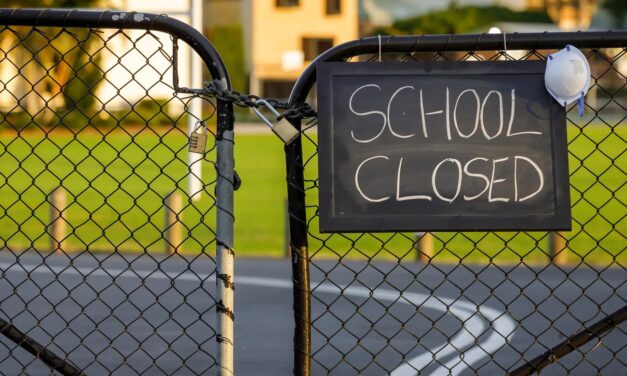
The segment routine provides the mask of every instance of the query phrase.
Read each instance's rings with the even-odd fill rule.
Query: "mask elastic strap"
[[[584,113],[584,94],[582,91],[581,95],[578,100],[578,113],[580,117],[583,117]]]
[[[507,59],[508,51],[507,53],[506,37],[506,33],[503,33],[503,39],[504,49],[504,53]]]

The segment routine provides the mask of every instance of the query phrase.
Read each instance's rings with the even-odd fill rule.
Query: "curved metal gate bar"
[[[457,35],[392,36],[370,37],[344,43],[326,51],[307,67],[296,83],[290,96],[290,103],[295,106],[305,101],[316,80],[316,62],[340,61],[361,55],[378,53],[380,47],[383,54],[415,52],[493,51],[503,50],[503,34],[464,34]],[[627,38],[627,31],[611,31],[539,33],[514,33],[505,35],[507,50],[521,50],[562,49],[566,43],[579,48],[600,48],[623,47]]]
[[[38,26],[92,28],[149,30],[165,32],[186,42],[203,60],[213,77],[218,80],[223,80],[224,89],[230,89],[230,83],[226,69],[220,56],[210,42],[197,30],[187,24],[163,14],[161,15],[147,13],[129,12],[99,11],[41,9],[0,9],[0,23],[9,26]]]
[[[317,176],[315,171],[317,143],[315,132],[316,121],[304,125],[298,120],[291,120],[302,132],[301,137],[285,148],[294,294],[294,375],[310,375],[313,362],[317,373],[342,373],[411,375],[421,373],[500,372],[505,373],[541,352],[560,341],[546,341],[541,332],[529,331],[528,347],[512,347],[509,336],[516,331],[527,331],[524,316],[517,323],[509,319],[510,307],[494,293],[502,283],[521,290],[516,299],[525,299],[537,308],[529,315],[543,314],[538,306],[554,300],[563,305],[577,305],[591,299],[599,309],[587,320],[565,311],[556,318],[539,318],[550,322],[543,329],[566,337],[590,324],[627,303],[626,271],[624,242],[627,237],[620,212],[625,210],[624,183],[607,188],[618,217],[607,219],[599,213],[607,203],[590,203],[596,211],[595,217],[609,222],[607,233],[589,235],[585,228],[591,220],[575,213],[573,237],[590,237],[597,247],[589,251],[575,238],[570,245],[565,234],[520,232],[507,235],[481,233],[476,237],[462,233],[446,235],[428,234],[431,248],[435,238],[442,251],[417,258],[428,261],[427,265],[401,263],[412,261],[408,256],[421,252],[421,241],[406,234],[317,234]],[[619,149],[612,151],[610,164],[624,180],[625,172],[621,159],[625,152],[625,138],[619,133],[625,110],[624,101],[625,77],[618,66],[627,60],[627,31],[622,31],[593,32],[508,34],[393,36],[370,37],[345,43],[326,51],[307,67],[294,86],[289,100],[291,108],[304,104],[316,83],[316,66],[317,62],[358,60],[375,62],[383,56],[384,60],[483,60],[476,52],[493,51],[486,59],[516,60],[508,53],[521,50],[518,59],[545,59],[545,50],[562,49],[567,43],[583,49],[589,59],[596,58],[603,66],[593,73],[593,84],[609,95],[609,103],[619,109],[618,120],[607,120],[602,117],[607,106],[588,105],[587,111],[595,110],[594,119],[606,125],[610,134],[605,138],[591,138],[580,128],[569,144],[579,143],[578,138],[592,140],[598,150],[605,149],[603,142],[612,135]],[[554,260],[566,254],[568,246],[577,258],[574,268],[550,265],[545,267],[528,266],[522,256],[514,267],[493,266],[503,277],[496,286],[480,280],[485,268],[462,265],[466,256],[459,256],[456,266],[439,266],[431,263],[440,253],[453,252],[447,245],[460,238],[467,243],[461,253],[481,252],[486,258],[481,241],[491,237],[500,242],[502,248],[497,255],[514,243],[517,236],[532,238],[532,250],[538,250]],[[510,327],[511,333],[495,333],[499,347],[482,348],[487,342],[474,333],[471,339],[478,346],[467,348],[456,348],[463,333],[447,334],[439,317],[421,311],[434,308],[454,316],[462,326],[486,326],[471,313],[486,310],[482,318],[490,326]],[[601,339],[593,349],[578,350],[578,358],[560,366],[569,372],[577,366],[598,372],[614,364],[624,366],[625,346],[616,343],[603,354],[611,358],[606,364],[590,361],[582,366],[580,360],[602,343]],[[460,293],[452,299],[433,295],[457,271],[470,274],[476,282],[456,287]],[[480,284],[490,289],[491,304],[504,305],[504,313],[477,303],[469,305],[463,291]],[[529,273],[550,291],[539,303],[525,296],[527,285],[509,273]],[[590,188],[571,182],[573,205],[576,209],[589,202]],[[594,171],[583,165],[591,154],[583,155],[571,150],[571,178],[578,178],[583,170]],[[574,286],[583,298],[563,301],[556,291],[563,285]],[[594,250],[607,254],[607,267],[588,265],[588,256]],[[444,344],[429,348],[420,343],[435,330],[445,337]],[[519,354],[504,365],[489,360],[504,348]],[[606,91],[600,81],[608,71],[618,75],[617,89]],[[425,333],[413,334],[410,327],[415,316],[432,327]],[[376,325],[387,318],[398,330],[388,337]],[[398,288],[389,282],[402,273],[416,281]],[[370,304],[378,306],[383,313],[374,318],[360,309]],[[590,285],[578,285],[580,276],[586,272],[598,274]],[[395,314],[397,302],[409,305],[416,313]],[[598,302],[590,297],[597,292],[592,286],[602,288],[609,297]],[[556,285],[546,282],[547,274],[561,275],[565,281]],[[559,323],[574,319],[578,327],[564,332]],[[599,187],[604,172],[595,173],[592,184]],[[400,251],[391,250],[394,240],[408,247]],[[440,285],[419,280],[422,275],[437,279]],[[544,252],[539,242],[548,238],[550,250]],[[415,285],[432,295],[409,291]],[[382,255],[390,263],[377,264],[376,257]],[[617,325],[618,337],[625,336],[624,328]],[[384,359],[385,355],[395,359],[393,367]],[[569,111],[569,124],[574,125],[574,114]],[[315,282],[310,282],[310,273],[315,273]],[[396,342],[395,335],[408,337]],[[608,315],[607,321],[621,323]],[[386,283],[391,289],[377,288]],[[362,326],[349,322],[362,320]],[[615,243],[605,242],[612,235]],[[311,251],[310,240],[317,242]],[[333,248],[341,243],[344,248]]]
[[[168,105],[186,106],[196,95],[178,96],[179,93],[190,93],[177,85],[177,40],[182,40],[202,58],[217,87],[223,90],[231,89],[227,71],[220,56],[203,34],[188,25],[166,16],[147,13],[37,9],[0,9],[0,24],[4,31],[18,42],[7,47],[2,45],[2,61],[16,67],[18,73],[4,82],[3,92],[13,95],[19,104],[3,113],[3,123],[9,130],[18,129],[16,140],[0,139],[3,147],[0,159],[11,159],[1,172],[4,180],[1,187],[16,193],[14,202],[0,202],[2,226],[15,227],[14,233],[1,233],[4,305],[0,309],[3,315],[13,316],[11,322],[17,326],[3,329],[19,328],[26,333],[21,344],[30,346],[37,356],[48,356],[48,364],[59,364],[52,353],[81,353],[82,358],[73,362],[84,372],[105,369],[108,373],[176,372],[183,369],[198,375],[218,365],[220,374],[233,374],[233,104],[219,100],[215,104],[204,98],[218,116],[214,137],[204,159],[215,167],[213,180],[204,187],[208,197],[201,205],[172,199],[185,176],[171,169],[184,163],[176,154],[185,153],[187,141],[175,126],[185,115],[172,115],[165,110]],[[116,86],[103,76],[119,68],[130,78],[117,89],[116,98],[131,108],[124,115],[109,108],[106,100],[95,114],[77,115],[88,124],[72,131],[68,144],[79,144],[86,148],[85,139],[91,139],[93,149],[83,159],[63,155],[64,144],[54,146],[59,154],[52,161],[40,156],[37,148],[45,141],[54,144],[55,131],[65,127],[66,116],[76,108],[61,115],[50,99],[44,99],[42,111],[53,112],[50,116],[59,123],[50,129],[38,123],[40,112],[30,111],[19,102],[28,95],[40,95],[38,84],[49,79],[55,65],[70,65],[70,77],[82,84],[87,93],[75,100],[79,102],[88,96],[96,96],[94,84],[83,81],[80,71],[90,64],[102,72],[101,80]],[[83,207],[74,209],[66,207],[67,193],[52,193],[48,201],[58,222],[66,222],[63,226],[51,223],[42,234],[22,229],[25,222],[11,218],[9,212],[18,206],[27,208],[26,188],[15,189],[12,175],[32,172],[26,171],[28,156],[16,156],[18,146],[29,147],[30,153],[46,164],[33,176],[33,187],[45,171],[59,181],[59,190],[69,190],[73,200],[69,206]],[[118,181],[112,176],[107,184],[92,184],[82,192],[63,187],[65,178],[56,175],[51,166],[59,157],[68,161],[73,173],[78,174],[83,161],[97,161],[104,171],[116,162],[129,171],[129,175]],[[166,185],[175,187],[170,196],[163,198],[162,207],[154,210],[140,207],[142,200],[155,201],[154,195],[163,193],[153,185],[158,178],[143,176],[137,172],[149,161],[169,179]],[[166,210],[167,223],[160,236],[151,240],[134,238],[144,231],[140,225],[124,223],[125,215],[136,209],[151,232],[160,231],[160,226],[152,223],[153,217]],[[81,138],[99,114],[114,121],[126,145],[106,137],[115,132],[96,130],[100,136]],[[21,355],[13,359],[14,348],[0,342],[0,349],[9,351],[0,359],[3,368],[21,366],[23,373],[35,366]],[[138,85],[145,90],[144,100],[151,106],[148,114],[140,112],[140,103],[122,95],[125,85]],[[14,116],[25,114],[28,117],[19,127],[35,127],[35,133],[41,133],[44,141],[30,141],[14,122]],[[175,94],[164,105],[151,96],[150,90],[163,83]],[[79,196],[93,188],[99,200],[105,201],[91,213]],[[38,38],[36,50],[25,46],[26,62],[15,62],[14,51],[30,38]],[[75,48],[89,57],[81,66],[72,66],[63,60]],[[100,235],[94,240],[82,240],[79,228],[85,224],[99,227]],[[38,54],[47,49],[60,56],[52,68],[42,66]],[[126,195],[130,208],[115,208],[107,203],[107,196]],[[92,319],[99,311],[109,311],[115,335],[100,327],[106,319]],[[72,210],[88,211],[88,219],[75,227],[67,217]],[[175,125],[164,134],[156,134],[148,125],[158,119]],[[133,53],[146,63],[135,71],[125,68],[123,61]],[[41,77],[31,81],[19,75],[27,74],[27,65],[41,65]],[[171,253],[165,257],[149,255],[148,251],[163,241]],[[164,32],[172,37],[173,51],[164,51],[162,41],[153,32]],[[11,92],[10,81],[30,85],[23,98]],[[113,222],[98,222],[96,211],[106,209],[115,212]],[[130,195],[125,185],[131,178],[139,186],[145,186],[139,197]],[[69,335],[80,340],[75,348],[64,348],[57,340]],[[114,56],[113,68],[99,66],[99,53]],[[151,69],[156,82],[139,82],[140,69]],[[67,51],[55,44],[63,37],[74,38],[75,46]],[[117,253],[129,243],[142,252],[137,257]],[[145,126],[137,131],[124,130],[122,125],[132,118]],[[139,348],[129,351],[111,347],[113,342],[137,343]],[[122,38],[126,51],[117,51],[106,44],[116,37]],[[187,258],[179,254],[185,243],[201,249]],[[50,339],[44,353],[31,344],[29,333],[41,342]],[[100,49],[87,51],[82,43],[93,37],[100,43]],[[177,323],[177,311],[196,316],[195,321]],[[93,328],[86,334],[71,324],[81,319]],[[81,312],[73,317],[62,317],[61,304]],[[42,239],[51,231],[53,251],[42,249]],[[177,345],[194,343],[197,350],[176,353]],[[39,304],[47,313],[38,314],[28,313],[29,304]],[[206,290],[206,284],[216,278],[218,297]],[[140,43],[156,46],[152,54],[143,56]],[[216,244],[216,262],[205,248],[214,240]],[[117,230],[121,239],[112,240],[109,230],[120,224],[124,226]],[[146,154],[137,161],[124,154],[130,150]],[[161,335],[160,329],[169,330],[168,321],[181,333]],[[153,59],[161,59],[165,72],[159,72],[151,63]],[[98,247],[112,248],[100,257],[90,253]],[[142,294],[149,303],[131,303],[131,297]],[[154,162],[155,153],[170,155],[171,160]],[[216,330],[206,313],[216,308]],[[83,248],[72,254],[66,245],[73,242]],[[205,348],[218,341],[217,357]],[[165,313],[171,321],[150,317],[149,309],[160,316]],[[35,326],[18,328],[24,315],[25,322],[35,321]],[[109,346],[90,348],[97,336],[100,343],[109,343]],[[46,202],[34,203],[32,218]],[[114,29],[112,36],[100,36],[101,29]],[[35,292],[34,297],[23,297],[25,287]],[[40,265],[29,249],[39,249]],[[107,286],[92,281],[99,278],[111,281]],[[92,296],[86,303],[73,293]],[[56,321],[56,327],[46,327],[44,320]],[[71,30],[85,30],[85,40]],[[120,296],[106,300],[103,296],[113,292]],[[102,154],[113,153],[104,165]],[[168,73],[172,83],[161,82]],[[83,285],[70,281],[80,276]],[[179,283],[192,283],[193,286],[180,287]],[[134,36],[128,30],[145,32]],[[181,218],[184,213],[197,221]],[[36,281],[42,277],[47,282],[41,285]],[[139,332],[128,327],[143,326]],[[161,281],[169,282],[170,287],[161,286]],[[62,82],[51,83],[65,89]],[[215,193],[205,188],[215,185]],[[21,35],[19,27],[29,28]],[[114,188],[104,193],[97,189]],[[120,364],[110,364],[115,357]],[[179,144],[166,144],[167,139]],[[135,318],[123,317],[137,313]]]

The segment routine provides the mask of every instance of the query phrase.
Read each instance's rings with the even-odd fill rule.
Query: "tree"
[[[0,0],[0,6],[3,7],[13,8],[17,7],[22,8],[88,8],[102,2],[98,0]]]
[[[232,86],[235,90],[242,91],[247,91],[247,75],[245,65],[244,39],[242,27],[238,25],[226,25],[222,26],[216,26],[209,29],[208,36],[223,59],[225,64],[228,69]]]
[[[405,35],[438,34],[454,34],[474,32],[497,22],[517,22],[550,23],[552,22],[549,16],[542,12],[530,11],[515,11],[508,8],[497,6],[480,7],[474,6],[460,6],[454,1],[448,9],[394,22],[392,26],[374,31],[374,34]]]
[[[627,0],[603,0],[602,6],[610,15],[614,21],[614,26],[617,28],[623,28],[625,22],[625,18],[627,14]]]

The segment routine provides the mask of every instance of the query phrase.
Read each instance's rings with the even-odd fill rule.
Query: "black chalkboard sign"
[[[439,62],[321,63],[317,64],[319,127],[319,198],[320,232],[477,230],[568,230],[571,226],[565,112],[546,92],[543,76],[545,67],[544,61],[515,61],[511,62]]]

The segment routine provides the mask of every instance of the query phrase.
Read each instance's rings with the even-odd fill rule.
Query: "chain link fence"
[[[205,38],[191,28],[166,17],[138,13],[0,10],[0,186],[0,373],[49,374],[51,369],[63,374],[210,374],[231,372],[233,337],[233,189],[238,183],[233,171],[233,104],[257,107],[259,98],[230,91],[223,63]],[[509,35],[505,52],[501,36],[434,36],[359,40],[326,53],[318,60],[373,61],[441,61],[540,60],[569,42],[582,49],[590,62],[592,87],[586,99],[586,115],[581,118],[568,107],[568,137],[573,230],[568,232],[511,232],[318,234],[317,118],[302,120],[300,138],[286,147],[292,263],[294,272],[295,374],[527,374],[543,368],[547,374],[622,374],[627,367],[624,324],[627,295],[625,118],[626,112],[627,35],[611,33]],[[296,84],[290,105],[270,100],[293,123],[316,114],[305,102],[316,78],[313,64]],[[205,88],[181,88],[188,79],[182,65],[192,52],[202,56],[213,82]],[[201,127],[208,131],[205,154],[189,155],[189,128]],[[201,100],[203,114],[193,111]]]
[[[215,253],[231,249],[232,204],[227,196],[232,189],[232,161],[220,151],[220,142],[232,145],[232,109],[207,98],[185,93],[178,85],[189,81],[187,66],[193,52],[201,55],[215,79],[228,84],[221,62],[204,37],[190,27],[164,16],[105,12],[2,10],[0,36],[0,265],[0,316],[3,335],[0,339],[0,374],[51,374],[50,367],[64,374],[170,375],[215,373],[219,360],[218,339],[230,338],[233,333],[220,333],[215,309],[226,309],[216,292],[216,277],[229,277],[215,265],[223,255]],[[207,148],[203,154],[188,154],[188,124],[207,125]],[[203,115],[189,111],[194,101],[202,101]],[[230,219],[218,225],[216,219],[222,215]]]
[[[373,62],[382,61],[472,61],[545,60],[547,56],[569,43],[581,47],[590,64],[592,77],[584,117],[578,117],[576,106],[566,108],[573,229],[567,232],[471,232],[319,234],[318,229],[318,164],[317,119],[302,122],[302,140],[286,148],[296,310],[295,365],[296,374],[431,375],[505,374],[546,352],[543,374],[623,374],[627,368],[626,326],[620,325],[600,336],[588,335],[585,346],[569,337],[616,312],[627,303],[626,141],[627,73],[627,39],[622,33],[507,35],[507,51],[503,50],[503,35],[395,37],[368,38],[338,47],[319,57],[317,61]],[[315,66],[311,67],[301,77],[289,100],[296,106],[315,94]],[[520,375],[540,370],[540,363],[535,363]],[[550,349],[564,341],[559,352]]]

